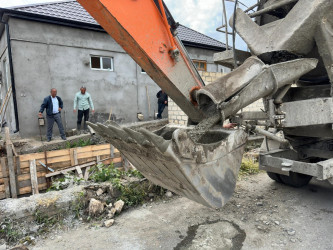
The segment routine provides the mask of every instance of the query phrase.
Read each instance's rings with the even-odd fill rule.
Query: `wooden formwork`
[[[80,172],[83,165],[91,167],[98,161],[108,164],[112,162],[117,166],[122,165],[122,159],[119,151],[109,144],[104,144],[102,145],[95,145],[76,148],[66,149],[21,155],[13,157],[13,164],[15,176],[14,182],[13,180],[13,174],[10,178],[10,172],[8,166],[8,161],[7,157],[0,158],[0,199],[14,197],[11,191],[11,185],[15,182],[17,195],[20,195],[32,193],[47,189],[47,180],[46,176],[55,175],[42,165],[44,164],[56,172],[69,170],[73,168]],[[36,189],[32,190],[34,185],[36,185]]]

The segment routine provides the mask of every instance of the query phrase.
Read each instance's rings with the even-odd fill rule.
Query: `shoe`
[[[47,142],[50,142],[51,140],[51,138],[49,138],[48,137]]]
[[[67,138],[66,137],[62,137],[62,140],[67,140]]]
[[[83,132],[84,134],[88,134],[90,132],[88,130],[84,130]]]

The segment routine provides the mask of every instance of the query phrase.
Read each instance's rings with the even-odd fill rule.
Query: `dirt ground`
[[[86,224],[67,232],[58,233],[45,240],[39,241],[33,249],[167,249],[318,249],[333,249],[332,237],[333,229],[333,187],[327,183],[313,180],[308,186],[298,189],[289,187],[275,182],[268,178],[265,173],[260,173],[239,181],[234,195],[230,202],[222,209],[216,210],[208,208],[182,197],[175,196],[169,200],[156,203],[149,203],[137,208],[130,209],[117,217],[115,224],[109,228],[101,227],[99,222],[93,225]]]

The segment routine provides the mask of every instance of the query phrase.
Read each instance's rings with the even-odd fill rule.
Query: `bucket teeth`
[[[134,139],[137,143],[142,145],[145,146],[151,145],[144,135],[140,133],[129,128],[124,127],[123,130],[130,135],[130,137]]]
[[[95,124],[90,122],[87,122],[88,125],[92,127],[95,131],[103,136],[107,137],[111,137],[110,136],[107,132],[106,128],[103,124],[99,123]]]
[[[107,128],[110,132],[114,134],[115,137],[126,142],[134,142],[134,140],[120,127],[116,127],[112,125],[108,125]]]
[[[115,127],[120,128],[120,125],[117,123],[113,121],[109,120],[104,124],[107,126],[111,125]]]
[[[147,140],[150,142],[154,145],[163,153],[166,151],[170,143],[171,142],[164,139],[164,138],[157,135],[145,129],[142,128],[138,130],[147,138]]]

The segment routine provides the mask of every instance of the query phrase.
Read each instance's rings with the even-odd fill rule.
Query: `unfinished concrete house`
[[[119,123],[133,122],[138,120],[137,114],[142,113],[145,120],[154,119],[154,114],[157,110],[156,94],[160,89],[151,79],[136,63],[103,29],[75,0],[62,2],[39,4],[18,7],[10,9],[0,9],[0,17],[2,21],[0,25],[0,71],[2,72],[1,97],[3,102],[7,92],[12,86],[12,92],[4,120],[13,132],[19,132],[22,137],[38,135],[39,131],[37,117],[38,110],[44,97],[48,95],[51,87],[58,88],[58,95],[64,100],[64,111],[62,117],[65,126],[69,129],[76,127],[76,117],[73,113],[73,99],[80,86],[85,85],[92,96],[96,112],[90,119],[94,122],[98,121],[102,122],[108,119],[111,111],[112,119]],[[180,25],[178,29],[178,33],[195,64],[200,71],[217,72],[223,72],[229,70],[213,62],[213,53],[225,50],[225,45],[220,42],[184,26]],[[162,116],[167,117],[167,109]]]

